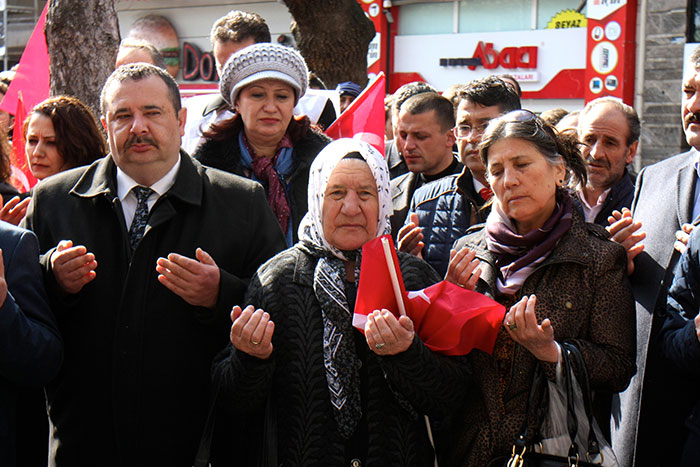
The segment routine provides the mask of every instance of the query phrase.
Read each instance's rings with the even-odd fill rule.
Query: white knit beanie
[[[224,100],[233,107],[239,92],[246,86],[260,80],[267,79],[278,79],[290,85],[295,90],[295,106],[301,96],[305,94],[308,84],[308,69],[302,56],[295,50],[289,47],[271,43],[259,43],[247,47],[237,52],[228,59],[224,67],[220,81],[220,92]]]

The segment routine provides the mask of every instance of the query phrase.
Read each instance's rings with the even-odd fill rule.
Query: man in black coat
[[[62,358],[62,344],[53,315],[49,307],[44,287],[39,259],[38,243],[33,233],[0,221],[0,465],[7,467],[16,466],[15,440],[16,434],[16,413],[18,393],[30,386],[39,387],[47,383],[58,373]]]
[[[186,113],[181,107],[177,84],[166,72],[145,63],[120,67],[107,79],[100,101],[111,153],[91,165],[61,173],[36,187],[25,222],[39,237],[48,291],[65,343],[65,362],[59,375],[47,388],[51,429],[51,466],[137,466],[144,465],[191,466],[205,423],[210,395],[210,365],[213,356],[227,344],[231,306],[241,303],[249,279],[261,263],[285,247],[284,240],[260,185],[198,164],[179,149]]]

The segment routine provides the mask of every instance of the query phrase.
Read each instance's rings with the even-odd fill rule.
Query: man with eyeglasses
[[[469,226],[484,222],[488,213],[482,207],[492,194],[486,179],[486,170],[479,156],[478,146],[490,120],[502,114],[520,108],[520,99],[504,81],[494,75],[468,83],[454,98],[456,119],[455,136],[461,161],[464,165],[462,172],[428,184],[416,190],[413,196],[406,223],[398,233],[399,250],[422,257],[442,275],[446,272],[450,257],[450,250],[454,242],[464,234]]]
[[[462,171],[462,165],[452,151],[455,139],[452,129],[455,123],[452,104],[449,100],[437,94],[425,92],[414,96],[404,102],[400,109],[397,139],[400,149],[409,172],[391,180],[391,190],[393,213],[391,217],[392,234],[394,238],[405,221],[413,193],[417,188],[425,184]]]

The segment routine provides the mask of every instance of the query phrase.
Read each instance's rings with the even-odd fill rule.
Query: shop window
[[[459,32],[464,33],[530,30],[532,25],[532,0],[465,0],[459,2]]]
[[[453,2],[447,2],[445,3],[424,3],[410,4],[401,6],[398,34],[401,35],[449,34],[453,32],[453,17],[454,9]]]
[[[578,10],[582,3],[582,0],[538,0],[537,5],[538,10],[537,13],[537,29],[546,29],[550,20],[558,14],[562,15],[562,18],[566,16],[561,14],[567,10],[579,11]],[[580,13],[586,14],[586,8],[584,7]]]
[[[582,5],[582,0],[468,0],[452,1],[445,0],[426,3],[412,3],[400,5],[400,18],[398,28],[398,35],[454,34],[455,12],[458,16],[458,33],[467,33],[511,31],[523,31],[536,29],[546,29],[551,20],[556,16],[569,20],[572,16],[565,13],[573,13],[574,19],[582,16],[575,14]],[[695,4],[700,5],[700,0],[689,0]],[[533,26],[535,8],[537,21]],[[585,16],[585,6],[581,12]],[[581,27],[586,27],[583,21]]]
[[[689,20],[688,35],[687,42],[692,43],[700,42],[700,0],[690,0],[688,10]]]

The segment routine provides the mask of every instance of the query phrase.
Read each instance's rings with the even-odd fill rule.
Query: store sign
[[[367,60],[367,65],[368,69],[380,60],[381,56],[381,33],[377,32],[368,47]]]
[[[586,65],[586,28],[560,28],[528,31],[509,31],[451,34],[417,35],[400,35],[395,38],[394,72],[412,80],[422,79],[439,89],[446,89],[456,83],[463,83],[493,74],[507,73],[513,75],[520,83],[526,99],[582,99],[588,88],[583,76]]]
[[[494,69],[500,67],[507,69],[532,69],[537,68],[538,47],[534,46],[508,47],[503,48],[500,52],[495,49],[493,43],[479,41],[472,57],[471,62],[464,62],[470,70],[474,70],[480,65],[487,69]],[[452,64],[461,59],[446,59],[440,58],[440,65],[443,66],[443,59]]]
[[[609,16],[626,5],[628,1],[624,0],[593,0],[587,2],[587,15],[589,19],[597,20],[601,20]]]
[[[382,12],[384,11],[381,0],[362,0],[361,6],[366,15],[373,23],[376,33],[368,48],[367,59],[367,67],[368,77],[376,76],[379,72],[383,71],[387,73],[385,61],[387,60],[382,60],[382,51],[388,49],[388,34],[389,30],[386,16]]]
[[[586,101],[603,96],[612,96],[620,98],[628,104],[632,105],[634,97],[635,51],[636,27],[636,2],[628,3],[624,0],[594,0],[588,2],[588,28],[587,47],[588,53],[585,79],[587,83]]]
[[[215,60],[211,52],[202,52],[197,45],[188,42],[184,42],[183,47],[183,57],[184,61],[183,74],[184,81],[193,81],[199,79],[206,81],[217,81],[218,77],[216,69]]]
[[[557,13],[551,18],[546,27],[548,29],[582,28],[587,27],[587,19],[585,15],[576,11],[571,9],[567,9]]]

